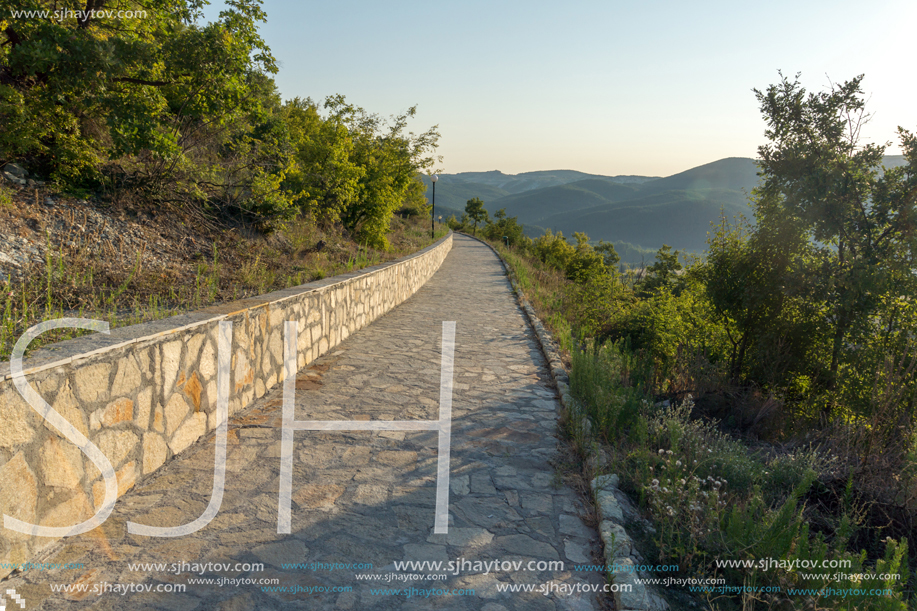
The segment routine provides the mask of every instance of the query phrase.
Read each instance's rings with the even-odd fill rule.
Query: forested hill
[[[473,197],[481,197],[490,215],[503,208],[509,217],[517,217],[531,236],[540,235],[546,229],[563,232],[568,237],[578,230],[587,233],[591,239],[630,243],[655,250],[664,244],[680,249],[700,252],[706,249],[706,239],[712,223],[717,223],[723,213],[732,218],[741,214],[752,221],[749,196],[758,183],[757,165],[754,159],[733,157],[712,162],[667,177],[621,176],[603,176],[565,170],[506,175],[496,171],[443,175],[437,185],[437,214],[461,216],[466,201]],[[890,167],[904,164],[904,158],[900,156],[886,156],[885,166]]]
[[[593,185],[578,183],[567,184],[568,200],[556,199],[559,204],[547,215],[538,209],[538,219],[531,219],[530,223],[571,235],[573,231],[586,231],[591,238],[612,241],[626,241],[653,249],[667,244],[675,248],[700,252],[705,250],[707,233],[723,214],[732,217],[743,215],[750,218],[749,195],[758,182],[757,167],[754,160],[749,158],[727,158],[666,177],[635,185],[630,192],[602,193],[604,201],[587,206],[576,206],[586,198],[576,197],[577,191],[587,188],[592,194],[598,190]],[[528,202],[515,202],[515,209],[520,210],[525,206],[534,211],[537,207]]]
[[[447,218],[451,215],[461,218],[468,199],[477,197],[485,201],[487,210],[492,214],[504,207],[511,216],[517,216],[530,235],[540,235],[545,230],[540,225],[531,223],[526,219],[535,217],[534,210],[526,210],[531,195],[535,195],[546,216],[556,213],[555,202],[570,200],[565,195],[566,186],[581,182],[587,182],[597,194],[597,199],[590,199],[590,195],[584,193],[585,198],[578,207],[604,203],[602,196],[619,186],[629,193],[631,187],[656,178],[643,176],[603,176],[571,170],[537,171],[513,175],[494,170],[486,172],[466,172],[455,174],[440,174],[436,189],[436,214]],[[432,192],[429,177],[423,176],[429,201]],[[521,210],[517,210],[512,204],[517,200],[522,203]]]

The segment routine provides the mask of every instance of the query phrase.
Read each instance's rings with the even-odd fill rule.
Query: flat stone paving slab
[[[438,418],[442,321],[456,321],[449,534],[433,534],[436,481],[437,433],[433,431],[295,431],[291,535],[277,534],[282,391],[278,388],[229,423],[225,493],[219,513],[209,525],[191,536],[155,538],[127,534],[126,521],[170,527],[195,520],[208,505],[213,479],[214,441],[213,433],[121,498],[108,522],[91,533],[61,541],[42,562],[84,564],[80,569],[27,570],[0,583],[1,590],[15,589],[31,609],[332,609],[581,610],[605,608],[610,597],[601,593],[569,593],[573,586],[602,586],[601,573],[574,571],[576,564],[599,563],[598,536],[579,519],[583,509],[581,498],[557,479],[550,461],[559,450],[556,435],[559,406],[542,354],[506,280],[501,263],[486,246],[456,234],[453,249],[439,271],[416,295],[299,373],[296,393],[296,420],[434,420]],[[83,583],[87,592],[55,593],[51,588]],[[114,584],[150,587],[152,591],[120,593]],[[395,569],[401,560],[434,563],[421,567]],[[534,586],[530,592],[500,590],[511,585]],[[263,571],[245,566],[263,563]]]

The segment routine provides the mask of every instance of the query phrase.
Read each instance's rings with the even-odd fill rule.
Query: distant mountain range
[[[593,175],[571,170],[541,171],[509,175],[497,171],[442,174],[436,186],[436,215],[461,217],[468,199],[480,197],[491,216],[499,209],[505,209],[508,215],[517,217],[531,237],[539,236],[548,228],[570,237],[574,231],[586,232],[591,239],[630,244],[654,251],[665,243],[676,249],[701,252],[706,249],[707,234],[723,213],[732,219],[740,214],[752,221],[749,196],[758,183],[756,160],[748,158],[726,158],[666,177]],[[886,156],[886,168],[904,164],[903,156]],[[423,177],[429,188],[429,178]]]

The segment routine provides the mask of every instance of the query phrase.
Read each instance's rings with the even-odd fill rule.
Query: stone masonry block
[[[110,386],[109,378],[112,368],[111,363],[95,363],[97,364],[86,366],[78,366],[75,370],[73,376],[76,387],[77,396],[83,403],[94,403],[98,401],[103,401],[108,398]]]
[[[0,388],[0,437],[0,448],[11,449],[23,446],[33,439],[35,432],[30,423],[32,409],[19,395],[9,382],[2,382]]]
[[[169,447],[174,454],[178,454],[200,438],[206,432],[207,426],[207,414],[198,412],[194,414],[185,422],[179,428],[172,437],[169,443]]]
[[[135,407],[134,424],[141,430],[145,431],[150,426],[150,415],[152,404],[153,388],[148,386],[138,393],[138,398]]]
[[[162,353],[162,359],[161,363],[162,371],[162,379],[163,397],[169,397],[172,393],[175,384],[177,380],[181,361],[181,354],[182,342],[179,340],[167,342],[163,344],[161,349]]]
[[[124,430],[103,430],[95,436],[94,442],[110,461],[113,466],[117,469],[120,464],[131,454],[137,446],[139,440],[136,434],[130,431]]]
[[[205,381],[209,381],[215,376],[217,369],[217,354],[213,342],[209,341],[204,346],[198,364],[198,370]]]
[[[79,448],[67,441],[60,440],[56,437],[49,437],[43,445],[40,452],[41,460],[41,470],[44,484],[51,486],[66,488],[77,488],[83,476],[82,454]]]
[[[25,521],[34,523],[36,516],[37,488],[37,478],[25,459],[24,453],[20,451],[10,460],[0,468],[0,480],[3,484],[0,488],[0,510],[4,514]],[[13,538],[21,538],[25,536],[5,530],[3,536]]]
[[[176,393],[171,396],[164,409],[165,415],[166,434],[171,436],[185,420],[190,410],[190,408],[181,394]]]
[[[88,436],[89,432],[84,411],[77,402],[71,390],[70,382],[66,381],[51,406],[84,435]],[[45,420],[44,425],[47,429],[57,431]]]
[[[121,496],[135,485],[138,475],[135,461],[130,461],[115,473],[118,486],[117,496]],[[105,499],[105,483],[103,479],[100,479],[92,485],[93,503],[96,511],[100,508]]]
[[[112,397],[130,397],[141,388],[141,377],[140,370],[133,356],[129,355],[119,361],[117,372],[112,386],[111,393]]]
[[[156,470],[164,463],[167,456],[167,446],[163,438],[159,435],[152,432],[147,432],[143,438],[143,474],[147,474]]]

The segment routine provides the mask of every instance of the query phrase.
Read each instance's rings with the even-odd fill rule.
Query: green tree
[[[682,265],[679,260],[679,252],[664,244],[656,253],[654,263],[646,268],[645,276],[639,287],[639,294],[643,297],[649,296],[660,290],[678,291],[678,272],[682,270]]]
[[[547,229],[544,234],[533,241],[532,247],[535,254],[541,261],[559,270],[566,271],[568,264],[572,260],[576,253],[576,249],[566,241],[561,231],[554,235],[550,229]]]
[[[354,143],[349,130],[340,116],[321,117],[316,104],[310,100],[295,98],[283,106],[295,153],[296,164],[285,180],[285,188],[290,191],[295,202],[302,212],[309,214],[318,222],[328,224],[339,222],[343,213],[350,207],[358,204],[360,196],[360,182],[366,171],[353,158]]]
[[[752,227],[743,219],[732,226],[724,215],[708,240],[708,251],[705,261],[691,271],[702,282],[706,296],[723,327],[731,348],[729,369],[732,380],[738,382],[747,375],[746,359],[749,354],[756,353],[759,357],[754,367],[756,381],[768,384],[786,383],[787,377],[812,371],[816,362],[804,358],[818,338],[811,326],[811,310],[817,301],[811,291],[812,287],[803,281],[812,270],[797,267],[807,260],[808,244],[790,224],[762,224]]]
[[[449,228],[454,231],[458,231],[463,230],[464,224],[464,214],[461,221],[456,218],[454,214],[452,214],[449,219],[447,219],[446,223]]]
[[[754,90],[767,126],[765,134],[769,142],[759,148],[761,185],[755,192],[758,223],[773,224],[789,218],[814,246],[819,267],[821,291],[826,305],[826,323],[832,327],[828,387],[836,390],[845,355],[855,359],[855,347],[875,333],[875,318],[888,292],[900,295],[913,291],[913,273],[917,243],[915,237],[917,178],[917,140],[911,132],[899,127],[899,136],[907,165],[889,170],[881,168],[886,145],[860,144],[860,130],[868,120],[861,85],[863,75],[819,93],[807,93],[796,78],[792,81],[781,75],[781,81],[763,91]]]
[[[169,205],[193,203],[204,211],[256,215],[263,226],[301,211],[324,223],[341,223],[358,241],[385,249],[390,220],[397,209],[424,211],[423,188],[418,173],[436,163],[437,127],[416,135],[406,129],[417,107],[386,120],[348,103],[343,96],[330,96],[324,104],[325,117],[310,99],[281,102],[271,75],[278,70],[256,26],[267,18],[259,0],[228,0],[216,21],[199,26],[203,0],[137,0],[116,5],[96,0],[80,5],[72,1],[14,0],[11,9],[48,12],[48,17],[0,15],[0,121],[18,128],[0,130],[0,163],[20,161],[35,174],[47,176],[66,187],[103,188],[109,193],[139,193],[138,201]],[[58,18],[62,10],[81,11],[103,8],[143,13],[136,18],[84,16]]]
[[[686,274],[682,290],[675,292],[663,288],[631,303],[623,296],[619,301],[620,306],[609,315],[602,334],[611,341],[626,340],[632,349],[650,356],[655,364],[653,387],[658,392],[669,392],[668,385],[672,379],[680,355],[704,355],[709,361],[714,363],[720,359],[725,347],[723,333],[705,297],[703,288],[692,275]]]
[[[360,197],[343,211],[340,217],[345,227],[362,243],[384,249],[389,247],[386,237],[394,212],[405,205],[417,205],[424,196],[425,188],[420,178],[420,172],[432,167],[441,158],[435,155],[439,134],[435,125],[421,134],[406,131],[408,121],[416,115],[416,105],[400,115],[391,117],[389,121],[347,103],[343,96],[332,96],[326,100],[325,106],[333,117],[340,118],[348,128],[354,143],[352,160],[364,170],[359,182]]]
[[[494,241],[505,242],[511,246],[526,246],[530,240],[525,236],[523,228],[518,222],[517,217],[507,217],[505,209],[499,209],[494,216],[494,222],[488,223],[483,232],[485,237]]]
[[[183,184],[184,193],[200,200],[205,208],[212,208],[215,203],[226,213],[235,213],[255,217],[265,230],[273,224],[280,224],[295,213],[289,191],[282,188],[282,184],[295,162],[288,125],[283,114],[279,95],[272,78],[252,72],[247,79],[250,90],[251,107],[249,112],[236,118],[224,128],[201,140],[201,151],[190,150],[182,167],[164,171]],[[167,193],[165,186],[158,186],[157,192]]]
[[[24,0],[14,0],[5,13],[0,46],[0,119],[17,121],[17,129],[0,133],[0,160],[25,160],[30,167],[64,183],[81,183],[88,177],[99,177],[100,165],[118,158],[133,180],[160,189],[193,165],[202,142],[231,136],[226,127],[256,111],[258,94],[252,88],[252,75],[277,72],[274,60],[257,31],[257,23],[266,19],[259,0],[230,0],[215,22],[197,26],[201,3],[195,0],[140,0],[128,8],[146,13],[141,19],[90,16],[55,18],[54,9],[101,8],[101,3],[88,2],[86,6]],[[49,17],[11,17],[9,9],[36,10],[49,9]]]
[[[585,284],[593,281],[599,277],[605,278],[609,272],[605,265],[603,256],[594,249],[589,243],[587,234],[580,232],[574,232],[574,238],[577,243],[573,255],[567,263],[565,270],[567,277],[572,281],[579,284]]]
[[[576,334],[588,337],[600,336],[607,327],[608,323],[625,304],[628,296],[624,294],[622,287],[607,274],[601,273],[585,274],[571,285],[564,288],[563,295],[563,307],[566,317],[570,320]]]
[[[598,244],[595,248],[596,252],[601,253],[605,265],[609,271],[616,269],[621,259],[613,244],[599,240]]]
[[[469,218],[473,223],[473,235],[476,235],[476,228],[479,223],[485,223],[490,220],[488,213],[484,207],[484,202],[477,197],[467,200],[465,211]]]
[[[383,249],[388,247],[386,236],[394,213],[399,210],[425,210],[424,186],[418,172],[432,166],[439,158],[433,155],[439,136],[435,126],[422,134],[405,133],[408,120],[416,115],[416,106],[388,121],[347,102],[343,95],[329,96],[324,103],[325,116],[321,115],[316,104],[310,100],[293,99],[284,106],[296,163],[288,173],[284,185],[300,209],[322,223],[340,223],[360,242]]]

